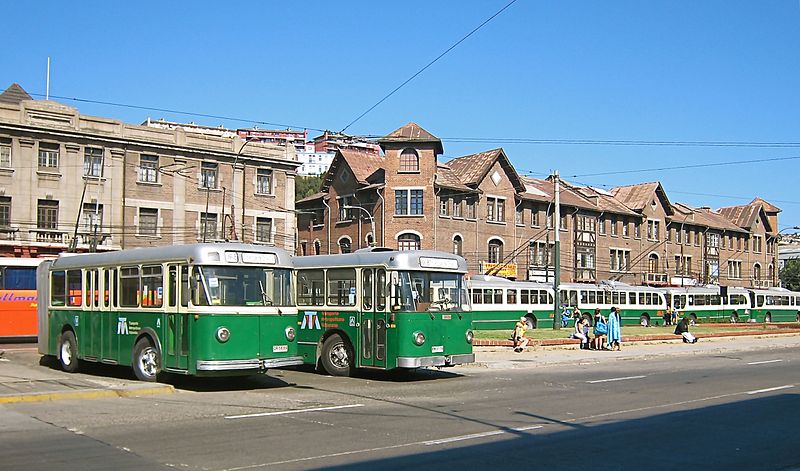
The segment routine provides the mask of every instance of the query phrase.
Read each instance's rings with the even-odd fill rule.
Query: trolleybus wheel
[[[650,318],[646,314],[642,314],[640,317],[640,325],[644,327],[649,327],[650,325]]]
[[[730,323],[738,323],[739,321],[738,313],[734,312],[733,314],[732,312],[730,319]]]
[[[61,334],[59,345],[59,359],[62,369],[67,372],[73,373],[78,370],[78,351],[76,339],[74,333],[69,330]]]
[[[150,340],[146,338],[142,338],[135,344],[134,351],[133,371],[138,380],[151,382],[155,382],[160,369],[161,360],[159,352],[152,344]]]
[[[796,316],[796,322],[800,323],[800,314],[799,312]]]
[[[689,319],[690,325],[694,326],[695,325],[697,324],[697,316],[693,313],[691,313]]]
[[[534,321],[530,316],[526,316],[526,322],[525,320],[526,326],[526,330],[531,330],[536,329],[536,325]]]
[[[772,321],[772,317],[770,313],[767,313],[765,317],[765,323],[771,323]]]
[[[353,368],[352,362],[353,360],[353,355],[348,345],[339,334],[333,334],[326,339],[322,346],[321,361],[323,367],[327,373],[333,376],[349,376]]]

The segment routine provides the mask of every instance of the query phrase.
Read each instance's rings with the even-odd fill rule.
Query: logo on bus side
[[[120,317],[119,319],[118,317],[117,334],[120,335],[127,335],[129,334],[129,330],[127,322],[127,318]]]
[[[304,311],[304,314],[300,329],[307,329],[312,330],[321,328],[317,311]]]

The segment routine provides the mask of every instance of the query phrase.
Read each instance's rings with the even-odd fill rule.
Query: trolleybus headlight
[[[425,335],[421,332],[418,331],[413,334],[414,342],[416,345],[421,346],[424,344],[425,340]]]
[[[296,333],[295,329],[292,327],[287,327],[285,330],[285,334],[286,338],[290,341],[292,341],[295,339]]]
[[[225,327],[219,327],[216,333],[216,339],[222,343],[224,343],[228,341],[230,337],[230,330]]]
[[[466,333],[466,341],[470,344],[472,344],[474,338],[474,334],[472,330],[470,329],[468,329]]]

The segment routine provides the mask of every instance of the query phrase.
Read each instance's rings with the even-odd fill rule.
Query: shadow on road
[[[776,470],[795,469],[800,463],[800,436],[797,432],[797,412],[800,408],[800,395],[786,394],[658,415],[639,419],[594,424],[563,422],[533,415],[544,428],[528,431],[505,429],[506,433],[479,445],[468,445],[469,441],[446,444],[420,444],[419,447],[441,448],[421,453],[356,462],[338,466],[320,464],[327,469],[362,469],[371,471],[381,469],[525,469],[569,469],[584,470],[594,465],[601,469],[718,469],[728,471],[742,469]],[[563,430],[546,433],[551,425]]]

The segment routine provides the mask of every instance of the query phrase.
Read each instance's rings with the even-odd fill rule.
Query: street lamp
[[[374,246],[374,242],[376,238],[375,226],[374,219],[371,213],[366,209],[360,206],[352,205],[344,205],[343,208],[346,209],[358,209],[365,212],[370,220],[372,232],[372,238],[369,244],[370,248]]]

